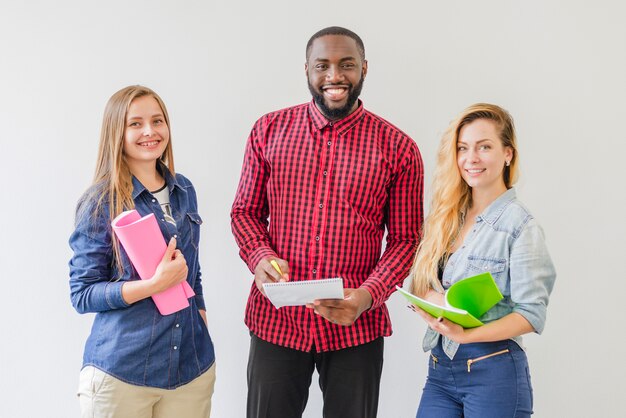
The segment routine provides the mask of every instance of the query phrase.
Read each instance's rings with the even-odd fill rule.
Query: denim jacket
[[[123,381],[136,385],[172,389],[189,382],[207,370],[214,362],[214,348],[206,326],[197,310],[205,309],[198,258],[198,248],[201,219],[197,212],[197,200],[195,191],[189,180],[178,173],[174,178],[165,167],[160,166],[170,194],[170,205],[176,225],[166,222],[160,204],[134,176],[132,197],[137,211],[143,216],[154,212],[166,242],[174,235],[177,239],[177,247],[184,255],[188,268],[187,281],[197,294],[189,300],[191,306],[171,315],[161,316],[151,297],[129,305],[123,300],[121,289],[124,282],[140,279],[121,246],[123,273],[119,278],[112,250],[110,219],[106,202],[101,212],[93,216],[94,202],[81,199],[75,227],[69,242],[74,253],[69,263],[71,299],[74,308],[80,313],[96,312],[96,316],[84,350],[83,367],[91,365]]]
[[[543,230],[523,204],[517,200],[515,189],[509,189],[500,196],[477,217],[475,224],[462,245],[448,260],[443,273],[443,285],[447,290],[454,282],[489,270],[504,298],[479,319],[484,323],[494,321],[515,311],[527,319],[537,333],[542,333],[546,318],[546,309],[556,276],[555,270],[545,244]],[[430,350],[437,345],[440,334],[428,328],[423,343],[424,352]],[[442,345],[445,353],[452,359],[460,345],[443,336]],[[522,347],[522,337],[511,338]]]

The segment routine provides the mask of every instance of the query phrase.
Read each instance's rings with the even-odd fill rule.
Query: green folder
[[[503,298],[490,272],[486,272],[481,274],[463,279],[455,283],[446,291],[445,296],[446,306],[440,306],[420,298],[408,292],[397,286],[396,287],[405,298],[411,303],[425,311],[434,317],[443,317],[466,328],[471,328],[483,325],[479,318]]]

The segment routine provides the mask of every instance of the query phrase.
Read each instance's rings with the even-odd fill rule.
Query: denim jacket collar
[[[476,219],[476,226],[470,229],[462,244],[448,259],[443,273],[442,284],[446,290],[455,283],[465,278],[488,271],[493,277],[504,298],[478,319],[485,323],[492,322],[513,312],[519,313],[531,324],[536,333],[540,333],[544,328],[546,317],[546,308],[556,275],[555,270],[546,247],[542,229],[524,205],[516,199],[516,191],[512,188],[499,195]],[[422,346],[426,352],[437,346],[440,335],[429,327]],[[452,360],[457,352],[459,344],[443,336],[441,343],[443,351]],[[511,338],[522,347],[522,336]]]
[[[516,193],[514,188],[510,188],[502,194],[494,201],[477,217],[477,221],[483,220],[490,225],[494,225],[498,220],[507,207],[516,199]]]
[[[174,189],[178,189],[182,192],[186,192],[184,188],[179,184],[175,176],[171,174],[171,173],[167,167],[160,159],[157,163],[157,169],[164,178],[167,186],[171,195]],[[143,184],[134,176],[132,176],[133,189],[132,196],[133,200],[137,198],[140,194],[147,190]]]

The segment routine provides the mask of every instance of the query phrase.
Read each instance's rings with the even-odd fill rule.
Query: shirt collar
[[[312,121],[313,125],[316,130],[322,130],[324,127],[329,126],[334,127],[340,135],[344,134],[357,124],[361,120],[365,113],[362,101],[359,98],[357,109],[349,115],[342,119],[335,121],[330,121],[322,114],[313,100],[309,103],[309,114]]]
[[[514,188],[510,188],[502,194],[484,210],[482,214],[477,217],[480,219],[484,219],[488,224],[493,224],[497,221],[504,211],[509,204],[516,199],[516,192]]]
[[[167,167],[160,159],[157,163],[157,169],[164,178],[167,186],[170,193],[176,188],[184,192],[184,189],[180,185],[177,180],[175,176],[171,174],[171,173]],[[134,176],[132,176],[133,189],[132,196],[133,200],[137,198],[140,194],[147,190],[143,184]]]

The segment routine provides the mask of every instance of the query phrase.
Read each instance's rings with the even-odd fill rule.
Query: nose
[[[153,135],[154,134],[154,130],[152,124],[148,123],[144,125],[143,135],[149,137]]]
[[[337,83],[341,81],[343,81],[344,77],[342,72],[340,68],[337,66],[332,65],[334,66],[330,66],[326,76],[327,81],[331,83]]]
[[[471,148],[468,152],[467,157],[468,161],[471,162],[477,162],[479,161],[479,157],[478,152],[472,149]]]

